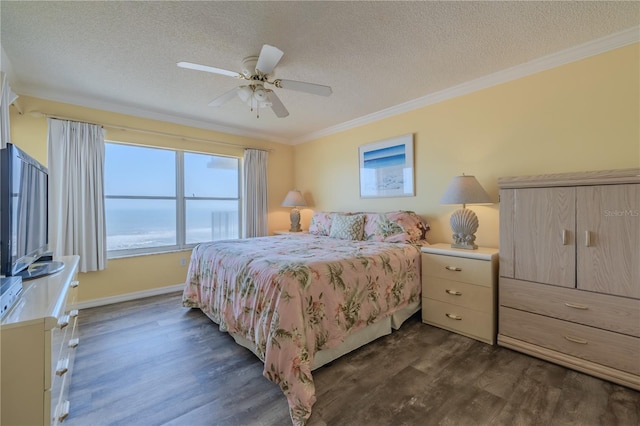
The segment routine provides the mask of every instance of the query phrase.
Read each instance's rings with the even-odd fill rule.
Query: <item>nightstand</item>
[[[275,232],[274,230],[274,235],[299,235],[306,234],[309,232],[307,231],[293,232],[286,230],[276,230]]]
[[[476,250],[456,249],[447,244],[441,243],[422,247],[422,322],[473,338],[492,345],[496,343],[498,249],[480,247]]]

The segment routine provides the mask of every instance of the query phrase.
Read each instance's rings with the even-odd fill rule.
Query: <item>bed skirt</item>
[[[315,354],[313,364],[311,369],[315,370],[354,350],[383,336],[390,334],[395,329],[397,330],[407,319],[420,310],[421,306],[420,302],[418,301],[397,312],[346,337],[344,341],[338,346],[328,349],[321,350]],[[234,339],[236,343],[250,350],[256,355],[255,345],[249,340],[235,333],[229,333]]]

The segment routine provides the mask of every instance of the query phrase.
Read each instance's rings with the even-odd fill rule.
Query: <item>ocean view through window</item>
[[[154,148],[109,142],[105,144],[105,201],[108,257],[163,252],[189,248],[198,243],[223,239],[237,239],[241,236],[240,217],[241,208],[240,185],[240,160],[236,158],[159,148]]]

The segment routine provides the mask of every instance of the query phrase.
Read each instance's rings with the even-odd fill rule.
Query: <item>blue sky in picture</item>
[[[364,167],[372,169],[393,166],[404,165],[406,160],[405,148],[404,144],[368,151],[363,153]]]

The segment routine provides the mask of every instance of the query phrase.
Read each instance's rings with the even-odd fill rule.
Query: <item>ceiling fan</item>
[[[311,83],[281,79],[270,80],[272,74],[284,53],[279,49],[266,43],[262,48],[259,56],[251,56],[244,59],[242,63],[242,73],[184,61],[176,63],[179,67],[229,76],[247,81],[248,84],[236,87],[213,100],[208,106],[219,107],[237,95],[241,100],[257,111],[258,117],[260,108],[271,107],[277,117],[283,118],[289,115],[288,111],[272,89],[265,87],[265,83],[279,88],[288,89],[324,96],[329,96],[332,92],[331,87]]]

